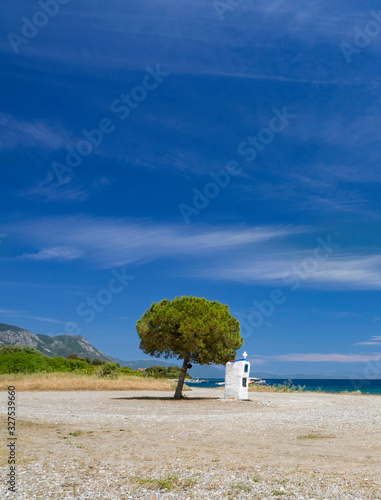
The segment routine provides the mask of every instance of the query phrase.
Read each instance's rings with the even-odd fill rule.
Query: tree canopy
[[[238,320],[231,315],[228,306],[215,301],[210,301],[204,298],[182,296],[172,300],[164,299],[157,303],[153,303],[138,321],[136,327],[141,340],[140,347],[146,354],[157,357],[184,359],[175,396],[176,400],[180,398],[183,385],[189,363],[192,361],[202,365],[214,363],[223,364],[235,357],[236,351],[243,345],[243,340],[240,334],[240,325]]]

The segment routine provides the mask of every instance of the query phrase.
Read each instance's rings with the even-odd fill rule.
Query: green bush
[[[86,356],[87,357],[81,357],[78,359],[87,363],[87,364],[91,364],[91,360],[90,357]]]
[[[119,369],[120,365],[114,362],[110,362],[103,365],[99,366],[97,373],[98,376],[104,378],[111,378],[113,379],[118,378],[120,370]]]
[[[129,367],[121,367],[117,362],[108,362],[95,358],[91,361],[89,357],[79,357],[76,355],[70,355],[66,358],[61,356],[57,356],[52,358],[46,356],[37,350],[31,347],[26,347],[7,345],[0,348],[0,373],[4,374],[19,373],[54,372],[73,372],[87,374],[95,374],[100,377],[113,378],[117,378],[120,374],[136,376],[149,376],[157,378],[178,378],[181,369],[177,366],[171,366],[167,368],[160,366],[151,367],[143,372],[136,371]]]
[[[17,345],[7,345],[0,348],[0,354],[4,354],[19,353],[23,352],[42,356],[42,353],[36,349],[32,347],[24,347]]]
[[[177,366],[170,366],[166,368],[162,366],[154,366],[146,369],[143,373],[146,376],[148,376],[156,378],[165,378],[176,379],[180,376],[181,368]],[[186,377],[187,378],[191,378],[189,374],[187,372]]]
[[[156,378],[167,378],[167,369],[161,366],[154,366],[152,367],[148,367],[144,372],[145,375],[148,376]]]
[[[0,373],[6,374],[15,373],[57,372],[75,372],[92,373],[96,368],[83,361],[78,359],[74,360],[61,357],[56,357],[50,358],[45,356],[35,349],[30,347],[12,346],[6,346],[0,349]]]
[[[106,361],[96,358],[95,357],[92,361],[92,365],[99,366],[106,364]]]
[[[122,367],[120,370],[121,373],[125,375],[138,376],[144,376],[144,372],[142,372],[136,371],[129,367]]]
[[[63,371],[67,372],[78,371],[83,371],[81,370],[87,371],[88,367],[87,363],[78,359],[79,360],[69,360],[63,357],[56,357],[52,358],[48,358],[51,369],[50,371]]]

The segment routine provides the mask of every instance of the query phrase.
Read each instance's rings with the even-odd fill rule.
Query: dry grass
[[[335,435],[331,434],[327,435],[318,433],[317,432],[313,432],[306,435],[302,435],[297,437],[297,439],[313,439],[311,440],[320,439],[330,439],[335,438]]]
[[[121,376],[116,379],[99,378],[92,375],[84,375],[68,373],[35,373],[33,374],[5,374],[0,375],[0,390],[3,391],[7,390],[8,386],[14,385],[17,391],[78,391],[82,390],[86,391],[127,390],[144,390],[171,391],[175,389],[177,383],[164,379],[157,379],[145,377],[127,376]]]
[[[257,385],[253,384],[255,385],[250,385],[248,389],[249,392],[269,392],[273,393],[278,392],[301,392],[298,390],[288,389],[285,387],[280,388],[282,389],[277,388],[280,386],[261,385]]]
[[[156,478],[142,477],[131,476],[131,480],[136,482],[143,486],[147,489],[160,490],[164,489],[169,490],[180,489],[184,489],[192,488],[197,482],[197,480],[190,478],[179,478],[176,474],[172,474],[165,477],[160,478]]]
[[[293,385],[291,381],[280,384],[276,384],[272,386],[266,384],[262,385],[258,385],[254,384],[249,386],[248,390],[251,392],[305,392],[305,386],[296,385],[298,386]]]
[[[266,385],[257,385],[253,384],[255,385],[250,385],[248,389],[249,392],[276,392],[274,388],[272,386]]]

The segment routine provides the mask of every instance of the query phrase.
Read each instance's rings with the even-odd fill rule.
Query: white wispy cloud
[[[232,75],[245,71],[250,72],[250,65],[237,56],[237,47],[264,50],[273,44],[275,55],[293,40],[304,42],[306,51],[312,47],[315,64],[319,64],[316,56],[321,40],[337,46],[340,41],[349,39],[354,26],[366,20],[369,15],[364,9],[339,2],[332,3],[329,7],[324,3],[316,1],[271,1],[243,2],[227,14],[228,21],[221,24],[211,0],[181,2],[169,8],[167,0],[140,3],[139,13],[124,2],[113,2],[106,12],[88,1],[76,6],[72,5],[65,6],[54,21],[56,28],[51,35],[49,44],[30,43],[23,52],[32,60],[59,61],[77,69],[85,66],[105,69],[119,67],[122,61],[125,68],[136,69],[152,62],[152,51],[146,47],[156,46],[158,52],[162,54],[162,62],[174,72],[190,72],[203,75],[209,69],[211,75],[221,69]],[[11,14],[16,7],[9,9],[3,23],[8,31],[12,25],[16,31],[20,24],[18,16],[12,19]],[[95,40],[89,53],[78,52],[77,47],[89,41]],[[12,53],[12,47],[4,36],[0,43],[0,49]],[[132,53],[125,47],[134,41],[140,49]],[[199,55],[208,53],[215,56],[207,60]],[[75,29],[67,29],[75,20]],[[318,80],[311,73],[310,80]],[[219,56],[224,49],[224,57]],[[145,44],[139,41],[150,41]]]
[[[234,262],[224,266],[217,266],[200,269],[194,272],[200,277],[217,280],[245,283],[256,283],[271,286],[293,286],[298,280],[299,286],[304,287],[347,289],[381,289],[381,255],[351,255],[335,252],[335,255],[328,256],[326,260],[317,261],[316,265],[311,264],[314,254],[314,249],[306,250],[290,252],[286,250],[276,253],[255,255],[252,259],[238,264]],[[307,271],[302,267],[305,262],[307,266]]]
[[[35,253],[26,253],[21,255],[17,257],[18,260],[31,261],[42,261],[46,260],[65,261],[69,261],[78,259],[84,256],[84,252],[78,248],[68,247],[51,247],[49,248],[45,248]]]
[[[61,185],[50,171],[42,180],[29,188],[20,192],[19,197],[43,198],[49,202],[53,201],[68,202],[81,202],[85,201],[89,198],[114,182],[114,180],[105,176],[94,179],[89,186],[84,187],[75,184],[75,174],[69,175]]]
[[[23,254],[17,258],[25,260],[70,260],[87,256],[89,260],[96,262],[101,267],[113,267],[133,262],[146,261],[162,257],[173,257],[214,255],[243,247],[281,239],[300,232],[303,228],[266,226],[250,227],[229,227],[222,229],[214,227],[189,228],[184,225],[166,225],[154,224],[148,221],[137,221],[126,219],[104,218],[95,218],[83,216],[75,217],[44,218],[13,225],[13,230],[27,242],[39,246],[38,251],[31,254]]]
[[[313,85],[317,84],[322,85],[349,85],[353,84],[349,81],[344,81],[336,79],[327,80],[321,79],[297,77],[287,77],[282,75],[272,74],[245,73],[231,72],[211,72],[206,70],[199,73],[205,75],[210,75],[218,77],[234,78],[250,80],[279,81],[277,82],[294,83],[309,84]]]
[[[340,319],[344,319],[359,318],[364,315],[351,311],[326,311],[318,309],[315,309],[310,312],[315,313],[321,315],[326,315],[326,316]]]
[[[344,149],[349,148],[356,153],[362,153],[362,148],[371,146],[377,142],[377,130],[381,122],[379,114],[374,112],[375,109],[380,110],[380,99],[375,95],[371,106],[363,106],[356,109],[356,113],[348,121],[348,110],[332,108],[328,119],[324,119],[320,114],[312,112],[312,105],[308,103],[305,112],[305,116],[294,122],[293,127],[289,129],[289,134],[294,134],[297,139],[302,142],[323,142],[328,145],[338,146]],[[350,159],[351,163],[342,164],[333,158],[334,169],[329,165],[315,163],[310,180],[314,180],[315,171],[319,170],[318,181],[324,181],[325,176],[329,174],[334,178],[345,181],[351,182],[355,181],[366,182],[375,178],[379,181],[381,177],[379,171],[374,168],[370,172],[368,168],[364,169],[364,159],[359,163],[356,158]],[[380,153],[376,150],[369,150],[369,154],[378,158]]]
[[[57,324],[66,324],[66,322],[51,318],[47,317],[36,316],[28,314],[27,311],[21,310],[0,309],[0,314],[5,316],[9,316],[13,318],[16,318],[31,319],[40,321],[45,322]]]
[[[187,257],[188,266],[181,271],[182,275],[209,280],[287,287],[291,289],[297,282],[299,287],[309,287],[321,289],[363,289],[376,290],[381,289],[381,254],[352,253],[335,248],[336,241],[332,240],[333,249],[330,255],[319,243],[315,248],[296,248],[291,246],[292,237],[311,230],[304,227],[280,226],[200,226],[188,227],[184,225],[155,224],[148,220],[80,216],[48,217],[20,222],[11,228],[25,244],[37,250],[17,256],[15,260],[42,261],[46,260],[69,261],[85,258],[100,268],[109,268],[134,263],[142,263],[161,258],[183,259]],[[314,261],[315,249],[319,248],[318,255],[323,257]],[[330,242],[329,236],[318,241]]]
[[[14,310],[10,309],[0,309],[0,314],[4,314],[8,315],[24,313],[25,311]]]
[[[39,321],[51,323],[55,324],[59,324],[63,325],[67,323],[67,322],[54,319],[46,317],[36,316],[32,315],[28,315],[24,314],[25,315],[18,315],[18,316],[23,318],[36,320]]]
[[[56,150],[71,142],[66,131],[58,124],[48,124],[42,120],[38,120],[30,121],[18,118],[9,114],[0,112],[0,150],[12,150],[18,146],[29,147],[34,147],[45,148],[49,150]]]
[[[355,346],[372,345],[381,345],[381,336],[373,336],[370,340],[362,342],[357,342],[359,343],[354,344]]]
[[[266,360],[257,358],[250,358],[250,361],[252,365],[261,365],[266,363]]]

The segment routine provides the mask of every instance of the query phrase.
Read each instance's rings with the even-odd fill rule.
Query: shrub
[[[281,383],[283,384],[277,384],[273,386],[275,391],[278,392],[302,392],[305,390],[305,386],[299,386],[301,385],[296,386],[292,384],[292,380],[290,379],[286,382]]]
[[[100,366],[106,364],[106,361],[96,358],[95,357],[92,361],[92,365]]]
[[[15,345],[6,345],[0,349],[0,354],[7,354],[23,352],[23,350],[24,348],[18,345],[14,346]]]
[[[48,371],[83,371],[81,370],[87,371],[88,366],[85,362],[78,359],[74,359],[74,360],[61,357],[58,356],[53,358],[47,358],[50,360],[49,364],[51,369]]]
[[[165,367],[159,366],[154,366],[146,369],[144,372],[145,375],[148,376],[156,378],[167,378],[167,371]]]
[[[154,366],[148,368],[144,371],[144,375],[147,376],[157,378],[167,378],[176,379],[180,376],[181,368],[176,366],[170,366],[166,368],[162,366]],[[186,377],[187,378],[191,378],[189,374],[187,372]]]
[[[88,373],[93,371],[86,362],[75,359],[69,359],[62,357],[56,357],[50,358],[44,355],[35,349],[30,347],[10,346],[0,349],[0,373],[8,374],[13,373],[25,373],[48,372],[79,372]]]
[[[49,367],[48,363],[46,361],[44,356],[32,354],[26,352],[20,351],[22,352],[16,352],[4,354],[1,355],[0,364],[0,373],[32,373],[40,371],[47,371]]]
[[[35,348],[26,346],[26,347],[23,348],[24,352],[28,354],[31,354],[39,356],[43,356],[43,354]]]
[[[91,359],[87,356],[85,357],[78,357],[78,360],[85,362],[88,364],[91,364]]]
[[[106,363],[98,367],[97,374],[99,377],[106,378],[111,378],[113,379],[118,378],[119,374],[119,366],[118,364],[114,362],[109,362],[111,363]]]
[[[29,354],[33,354],[42,356],[42,353],[36,349],[35,348],[26,346],[24,347],[17,345],[7,345],[0,348],[0,354],[4,354],[19,353],[24,352]]]
[[[120,370],[121,373],[125,375],[138,376],[144,376],[143,372],[136,371],[129,367],[122,367]]]

